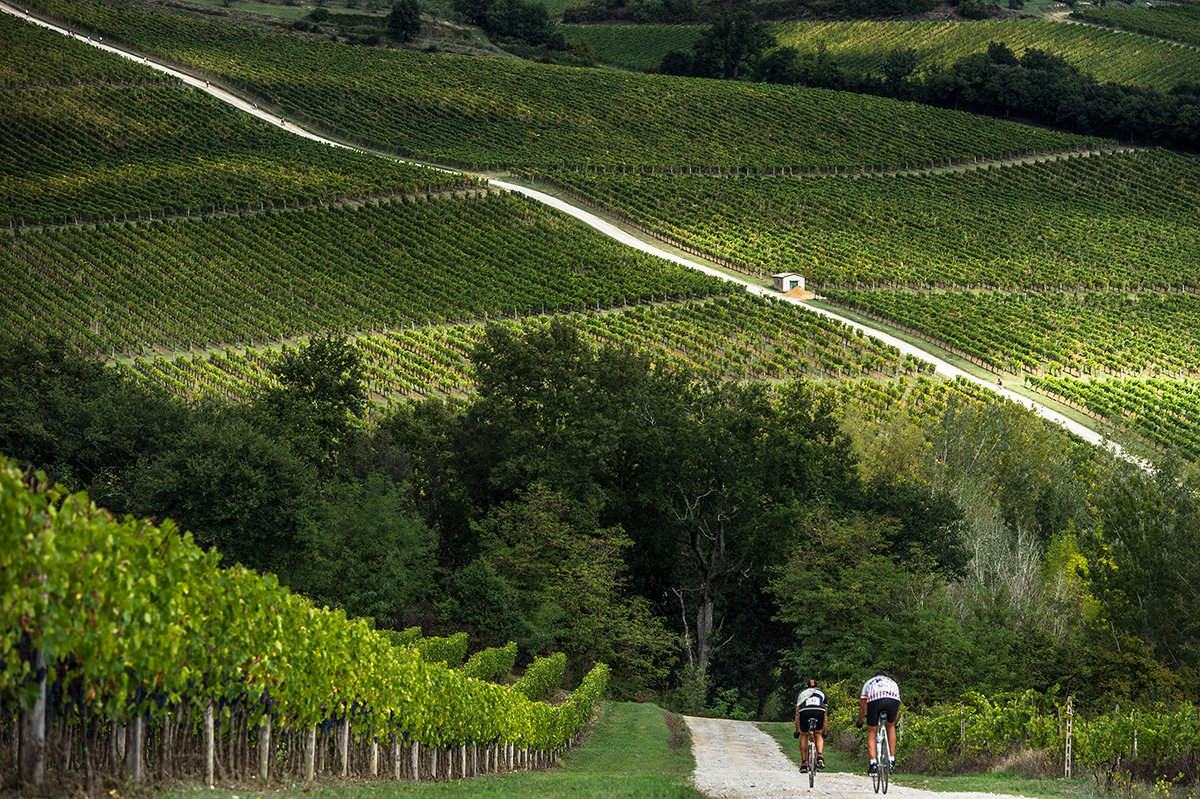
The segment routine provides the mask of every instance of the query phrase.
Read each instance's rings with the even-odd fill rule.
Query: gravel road
[[[808,779],[781,750],[776,741],[750,722],[690,717],[684,717],[691,733],[693,751],[697,764],[694,780],[697,789],[709,797],[728,799],[789,799],[798,795],[865,798],[874,794],[870,779],[865,773],[818,772],[813,789],[808,787]],[[887,795],[907,799],[1014,799],[993,794],[933,792],[891,784]]]

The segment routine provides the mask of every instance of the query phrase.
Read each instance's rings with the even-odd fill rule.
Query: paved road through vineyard
[[[781,296],[775,291],[713,269],[696,260],[677,255],[651,243],[639,239],[587,210],[528,187],[481,175],[495,188],[521,193],[570,215],[599,231],[636,249],[741,284],[750,293],[802,304],[800,300]],[[933,363],[938,373],[949,378],[962,377],[1008,398],[1060,425],[1079,437],[1092,443],[1117,448],[1098,433],[1053,410],[991,382],[970,374],[932,354],[880,330],[866,326],[829,311],[807,305],[808,310],[833,318],[873,336],[903,353],[912,355]],[[259,117],[292,133],[333,146],[346,147],[343,143],[332,141],[274,114],[207,81],[155,62],[142,55],[75,34],[74,39],[82,44],[99,47],[166,73],[227,103],[243,112]],[[47,21],[30,15],[24,10],[0,1],[0,10],[25,18],[31,22],[70,36],[68,31]]]
[[[692,737],[693,752],[697,763],[694,780],[697,789],[709,797],[727,799],[793,799],[798,796],[829,797],[833,799],[864,799],[875,796],[869,777],[864,773],[820,771],[811,790],[808,786],[808,779],[782,751],[776,741],[750,722],[716,719],[685,717]],[[899,799],[1004,799],[1000,795],[979,793],[959,793],[933,792],[891,784],[887,796]]]

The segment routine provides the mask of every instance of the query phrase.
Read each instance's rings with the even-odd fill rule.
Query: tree
[[[254,402],[260,425],[270,435],[288,442],[295,453],[318,468],[323,478],[329,478],[338,467],[340,452],[351,447],[357,431],[356,421],[362,417],[367,401],[361,357],[345,338],[328,333],[315,336],[297,351],[287,353],[271,368],[280,385],[266,390]]]
[[[1099,526],[1081,538],[1080,548],[1088,558],[1087,572],[1093,595],[1101,602],[1114,647],[1121,648],[1121,631],[1143,642],[1147,649],[1173,667],[1196,668],[1200,665],[1200,563],[1194,556],[1200,543],[1200,473],[1171,459],[1148,473],[1135,467],[1114,463],[1110,475],[1096,495]]]
[[[686,77],[693,75],[694,63],[694,57],[692,51],[675,49],[667,52],[660,63],[659,71],[661,74]]]
[[[765,49],[773,47],[776,41],[767,24],[759,21],[752,11],[744,10],[738,12],[718,14],[693,47],[697,60],[714,63],[719,71],[717,76],[736,80],[744,68],[751,67]]]
[[[363,482],[340,485],[331,495],[318,515],[319,527],[311,554],[297,568],[291,586],[317,601],[345,609],[350,616],[373,616],[382,625],[395,626],[402,611],[427,598],[434,586],[436,535],[416,512],[402,489],[380,471],[372,471]]]
[[[276,572],[288,584],[294,569],[308,558],[315,540],[320,504],[315,467],[296,456],[286,444],[257,430],[240,412],[221,408],[208,408],[171,448],[139,470],[134,487],[136,515],[171,518],[184,530],[190,530],[200,547],[215,547],[230,562],[239,562],[255,570]]]
[[[388,19],[387,27],[389,35],[399,41],[405,42],[410,41],[420,33],[422,25],[421,18],[421,0],[396,0],[393,4]]]
[[[899,93],[900,84],[914,72],[921,62],[921,55],[915,48],[897,47],[889,51],[880,63],[880,71],[888,85],[894,93]]]
[[[778,561],[795,535],[805,510],[822,501],[841,507],[855,494],[856,478],[847,440],[839,431],[830,406],[816,401],[807,385],[793,385],[770,397],[762,384],[711,383],[694,385],[655,413],[636,450],[639,463],[644,464],[642,525],[634,541],[654,559],[683,618],[689,662],[702,680],[715,649],[719,647],[723,617],[743,593],[760,591],[765,586],[767,566]]]
[[[618,528],[588,530],[574,527],[569,501],[536,483],[527,492],[497,508],[478,524],[481,540],[479,557],[464,570],[469,579],[449,578],[449,599],[440,606],[442,617],[451,622],[470,622],[496,643],[507,635],[529,653],[564,652],[576,677],[580,677],[599,661],[607,662],[626,686],[644,688],[664,677],[676,643],[643,600],[625,593],[623,553],[633,542]]]
[[[162,389],[128,381],[98,360],[71,352],[63,340],[55,340],[45,345],[26,339],[0,344],[0,453],[16,459],[23,466],[46,470],[51,479],[72,491],[87,490],[93,501],[119,515],[130,511],[127,481],[139,461],[153,458],[171,446],[188,425],[189,412],[185,404]]]

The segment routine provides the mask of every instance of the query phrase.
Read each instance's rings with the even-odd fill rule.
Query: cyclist
[[[861,691],[859,712],[855,727],[862,728],[865,717],[868,728],[867,740],[870,746],[874,746],[880,713],[887,712],[888,717],[885,725],[887,736],[890,764],[893,770],[895,766],[896,736],[895,725],[899,718],[900,696],[897,683],[882,670],[877,670],[872,678],[865,683]],[[870,753],[868,773],[873,774],[877,771],[878,766],[873,749]]]
[[[814,719],[819,723],[813,733],[817,753],[815,765],[802,761],[801,773],[807,773],[810,764],[817,769],[824,769],[823,750],[823,741],[827,731],[827,713],[828,701],[826,693],[818,687],[815,680],[810,679],[805,687],[798,695],[796,701],[795,726],[794,737],[801,739],[800,747],[802,758],[806,758],[808,753],[809,719]]]

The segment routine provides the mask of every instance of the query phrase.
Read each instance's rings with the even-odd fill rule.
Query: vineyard
[[[198,91],[160,82],[157,73],[121,57],[72,43],[65,38],[5,14],[0,15],[0,37],[20,42],[23,61],[0,65],[4,102],[0,104],[0,125],[9,134],[0,141],[0,226],[9,229],[29,225],[153,219],[168,215],[197,215],[267,209],[478,185],[473,179],[386,160],[301,139],[231,109]],[[35,75],[19,64],[46,65]]]
[[[1194,294],[1122,293],[1052,293],[981,291],[830,291],[825,294],[830,302],[911,328],[969,354],[996,371],[1055,376],[1062,372],[1075,377],[1087,375],[1137,378],[1162,374],[1192,378],[1200,377],[1200,298]]]
[[[1194,160],[1158,151],[1101,155],[1043,162],[916,174],[838,177],[724,179],[702,176],[584,174],[563,170],[539,173],[538,178],[570,189],[585,201],[637,221],[655,233],[740,265],[752,275],[796,270],[822,289],[877,287],[944,288],[1196,290],[1195,254],[1200,250],[1200,234],[1192,210],[1200,204],[1200,168]]]
[[[959,702],[931,708],[919,714],[906,714],[901,749],[902,757],[928,759],[931,772],[949,771],[956,760],[968,760],[974,754],[995,754],[1028,750],[1048,755],[1060,763],[1069,756],[1076,768],[1093,772],[1099,780],[1110,780],[1128,768],[1149,766],[1152,774],[1164,773],[1165,782],[1176,780],[1177,766],[1191,772],[1200,748],[1200,710],[1188,703],[1179,707],[1121,708],[1096,716],[1073,713],[1069,701],[1051,692],[1044,695],[1034,691],[987,696],[974,692],[965,694]],[[1071,748],[1065,746],[1070,734]]]
[[[1080,8],[1072,12],[1073,17],[1104,26],[1174,41],[1200,45],[1200,6],[1193,3],[1157,5],[1145,8],[1110,6]]]
[[[665,303],[604,312],[573,313],[571,322],[591,345],[642,352],[670,367],[692,369],[700,378],[773,380],[807,377],[864,377],[889,378],[930,374],[930,363],[919,361],[839,323],[784,302],[765,302],[737,294],[713,300]],[[355,343],[366,368],[368,389],[379,404],[389,404],[405,397],[467,394],[474,390],[469,354],[483,339],[484,327],[480,322],[416,328],[356,337]],[[244,401],[271,384],[270,365],[288,346],[279,349],[212,352],[207,356],[139,358],[120,367],[135,379],[151,381],[179,395],[191,397],[215,396]],[[520,335],[547,328],[554,319],[549,315],[493,321],[511,327]]]
[[[1,567],[19,589],[0,597],[0,696],[7,708],[20,703],[19,722],[4,725],[6,770],[19,771],[24,782],[41,782],[48,770],[78,775],[92,791],[106,773],[139,782],[149,775],[223,781],[257,775],[260,780],[313,779],[316,773],[409,779],[465,777],[481,772],[545,766],[573,741],[606,689],[607,667],[596,665],[568,700],[553,707],[535,700],[563,679],[561,658],[531,666],[524,682],[510,687],[467,676],[442,646],[397,645],[366,621],[322,608],[280,586],[273,575],[260,576],[241,567],[220,568],[218,553],[202,551],[168,521],[160,527],[138,520],[117,521],[82,495],[66,496],[44,485],[30,485],[15,467],[6,463],[0,473]],[[504,649],[480,656],[472,670],[495,673],[507,662]]]
[[[1200,51],[1152,39],[1132,41],[1128,34],[1085,25],[1071,25],[1037,20],[991,20],[968,23],[936,22],[848,22],[784,23],[774,28],[779,44],[793,46],[803,51],[814,51],[823,46],[840,66],[862,72],[877,72],[881,59],[896,48],[913,48],[922,56],[924,64],[948,65],[970,54],[985,51],[991,41],[1003,43],[1019,55],[1032,47],[1061,57],[1077,68],[1103,82],[1121,83],[1167,91],[1183,82],[1200,83]]]
[[[85,351],[110,358],[117,353],[140,354],[149,346],[177,350],[225,343],[277,341],[322,329],[366,331],[508,315],[596,309],[648,301],[736,291],[729,283],[628,249],[532,201],[502,193],[483,196],[392,201],[376,205],[161,222],[58,229],[13,236],[0,251],[0,315],[11,323],[3,335],[61,336]]]
[[[689,50],[704,30],[704,25],[615,25],[593,24],[561,24],[559,28],[567,38],[587,39],[592,45],[596,58],[600,62],[638,70],[657,71],[665,54],[672,50]]]
[[[839,67],[861,74],[877,74],[883,57],[897,48],[914,48],[922,58],[921,69],[936,65],[946,66],[966,56],[985,51],[990,42],[1002,42],[1019,55],[1032,47],[1058,56],[1100,81],[1120,83],[1168,91],[1181,82],[1200,82],[1200,51],[1153,40],[1140,41],[1131,48],[1128,35],[1084,25],[1067,25],[1027,20],[992,20],[968,23],[849,21],[775,23],[770,27],[780,46],[792,46],[803,52],[815,52],[824,47]],[[703,26],[669,25],[562,25],[565,36],[589,39],[599,61],[642,70],[656,70],[667,52],[677,49],[688,50],[704,30]],[[1151,10],[1107,8],[1076,12],[1076,16],[1133,14],[1141,18],[1167,17],[1195,20],[1195,6],[1168,6]]]
[[[1132,431],[1156,448],[1172,451],[1193,462],[1200,460],[1200,433],[1196,428],[1195,420],[1200,417],[1200,381],[1155,378],[1082,380],[1066,377],[1027,377],[1027,384],[1036,391],[1087,413],[1092,417]]]
[[[796,87],[695,81],[664,76],[577,69],[505,60],[381,50],[279,36],[177,17],[155,16],[97,3],[46,0],[38,5],[59,19],[221,79],[318,126],[373,147],[429,161],[488,170],[517,165],[620,170],[779,172],[893,167],[897,165],[966,160],[1088,147],[1096,140],[951,111],[862,96]]]

